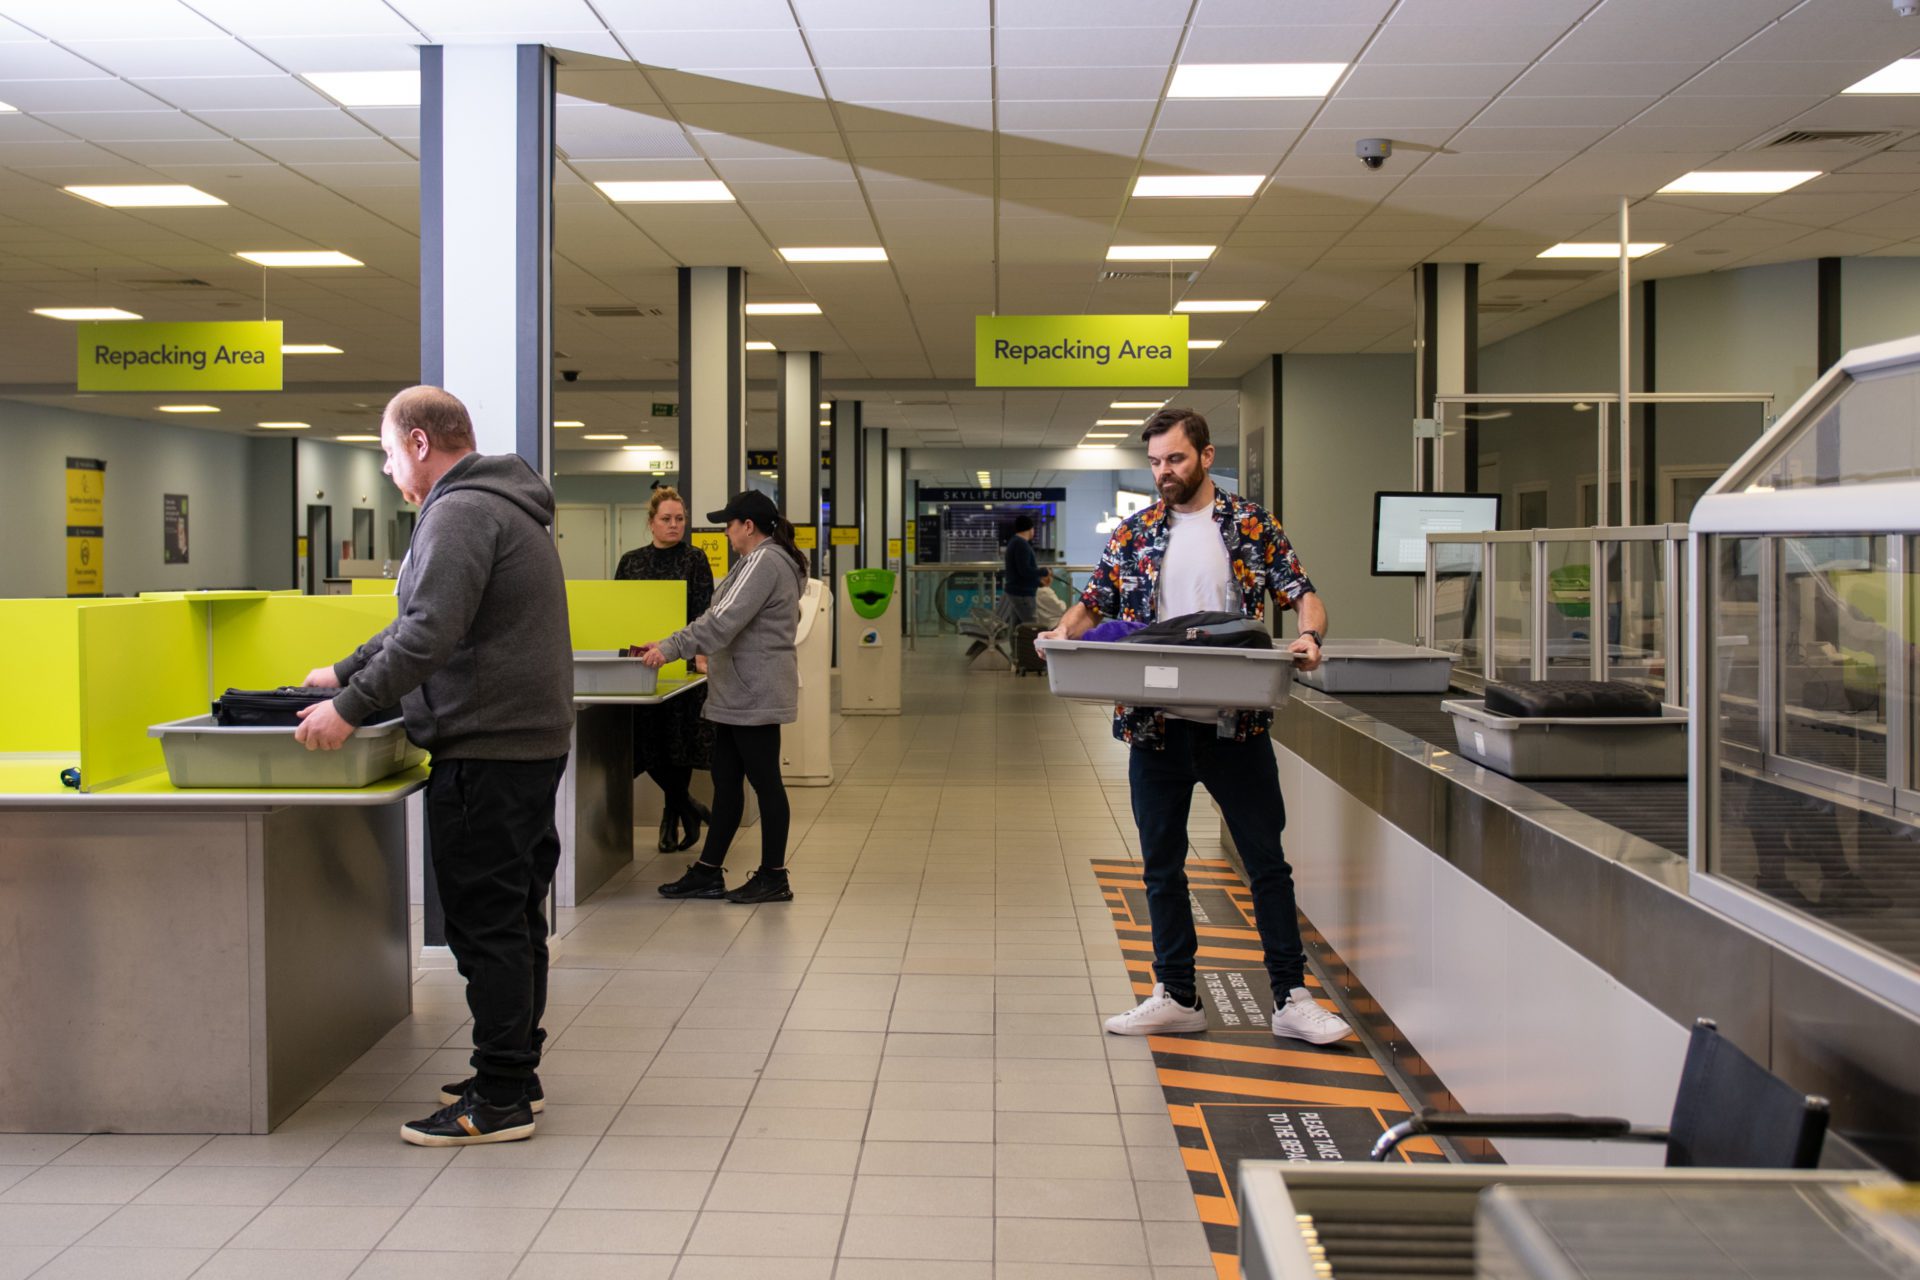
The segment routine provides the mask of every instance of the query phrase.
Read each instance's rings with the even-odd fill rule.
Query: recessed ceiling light
[[[878,247],[802,247],[798,248],[781,248],[777,251],[785,261],[796,263],[867,263],[888,261],[886,249]]]
[[[818,425],[823,427],[832,425],[831,419],[824,418],[819,420]]]
[[[735,197],[725,183],[717,180],[694,181],[598,181],[594,185],[614,203],[711,203],[734,202]]]
[[[14,113],[18,111],[18,107],[0,101],[0,113]]]
[[[1088,432],[1085,438],[1090,439],[1122,439],[1127,438],[1127,433],[1117,432]]]
[[[1903,95],[1920,94],[1920,58],[1909,57],[1901,59],[1843,90],[1842,94],[1877,95]]]
[[[1246,197],[1255,194],[1265,181],[1265,174],[1244,175],[1154,175],[1138,177],[1132,193],[1134,198],[1213,198]]]
[[[1174,313],[1246,313],[1259,311],[1267,305],[1265,301],[1259,300],[1184,300],[1174,307]]]
[[[75,185],[62,188],[68,193],[97,204],[112,208],[148,208],[225,206],[226,201],[189,185],[179,184],[164,184],[146,185],[131,184],[127,185]]]
[[[1176,68],[1172,83],[1167,92],[1168,98],[1321,98],[1329,92],[1347,67],[1347,63],[1249,63],[1245,64],[1184,64]]]
[[[1659,189],[1658,194],[1774,194],[1789,190],[1822,175],[1822,171],[1693,171]]]
[[[1210,259],[1218,246],[1204,245],[1113,245],[1108,250],[1106,256],[1108,261],[1193,261]]]
[[[310,428],[310,424],[304,422],[288,421],[263,421],[256,424],[258,428],[270,430],[301,430]]]
[[[557,429],[570,429],[583,428],[585,423],[579,420],[556,420],[552,425]]]
[[[766,341],[748,341],[745,345],[746,351],[772,351],[776,350],[775,346],[772,342]]]
[[[819,411],[829,411],[832,407],[832,402],[821,402],[818,406]]]
[[[220,410],[216,406],[208,405],[162,405],[157,407],[159,412],[182,414],[216,413]]]
[[[629,444],[621,446],[625,451],[644,452],[655,452],[664,451],[664,446],[657,444]]]
[[[357,267],[364,266],[362,262],[338,251],[246,251],[235,254],[240,258],[268,268],[312,268]]]
[[[1190,339],[1187,345],[1190,350],[1212,350],[1223,346],[1223,340],[1213,339]]]
[[[1616,259],[1621,255],[1619,242],[1564,242],[1539,253],[1537,257],[1543,259],[1566,258],[1607,258]],[[1666,248],[1665,242],[1631,242],[1628,246],[1628,258],[1639,258]]]
[[[386,71],[322,72],[299,73],[301,78],[341,105],[349,107],[418,106],[421,101],[420,77],[418,70],[390,70]]]
[[[1118,446],[1111,444],[1091,444],[1082,442],[1076,446],[1078,449],[1087,450],[1114,450]]]
[[[1157,410],[1164,405],[1167,401],[1120,401],[1111,403],[1109,407],[1116,410],[1137,409]]]
[[[283,355],[321,355],[344,354],[341,348],[327,344],[283,344],[281,350]]]
[[[1094,425],[1099,426],[1121,426],[1132,427],[1145,425],[1143,420],[1133,419],[1097,419]]]
[[[381,438],[377,435],[357,434],[338,435],[334,438],[339,442],[356,443],[378,443]]]
[[[625,441],[630,437],[626,434],[586,434],[581,438],[592,441]]]
[[[821,309],[817,303],[807,302],[767,302],[745,304],[745,314],[760,316],[809,316],[821,314]]]
[[[65,321],[103,321],[138,320],[142,318],[139,314],[113,307],[50,307],[33,309],[34,314]]]

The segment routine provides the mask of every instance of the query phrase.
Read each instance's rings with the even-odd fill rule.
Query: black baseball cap
[[[734,520],[751,521],[761,533],[772,534],[778,526],[780,515],[772,500],[763,493],[755,490],[748,490],[735,495],[723,509],[706,514],[709,524],[722,525]]]

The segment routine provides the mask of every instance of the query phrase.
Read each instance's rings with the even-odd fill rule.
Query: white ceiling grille
[[[1755,150],[1790,149],[1849,149],[1865,151],[1878,151],[1894,145],[1910,135],[1912,130],[1793,129],[1778,134],[1748,149]]]

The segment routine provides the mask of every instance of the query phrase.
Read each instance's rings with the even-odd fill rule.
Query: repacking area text
[[[1011,360],[1024,364],[1036,361],[1062,360],[1091,361],[1100,366],[1106,366],[1115,358],[1123,360],[1148,359],[1167,360],[1173,358],[1173,348],[1170,344],[1138,343],[1125,339],[1116,350],[1108,343],[1095,344],[1064,339],[1050,343],[1019,343],[1004,339],[994,339],[994,359]]]
[[[141,366],[183,366],[202,372],[210,365],[266,365],[267,352],[255,349],[231,349],[222,344],[212,351],[162,345],[151,349],[116,349],[102,344],[95,347],[94,360],[96,364],[122,368]]]

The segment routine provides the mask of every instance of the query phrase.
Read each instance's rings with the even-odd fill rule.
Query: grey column
[[[1433,417],[1435,395],[1468,393],[1477,390],[1477,316],[1478,264],[1426,263],[1416,270],[1416,417]],[[1469,492],[1476,488],[1478,467],[1477,423],[1460,418],[1457,412],[1450,416],[1457,424],[1442,443],[1443,452],[1429,462],[1426,470],[1427,488]]]
[[[554,63],[545,46],[447,45],[421,48],[421,381],[449,389],[469,406],[482,453],[518,453],[543,476],[551,476],[551,303]]]
[[[717,510],[745,486],[745,398],[744,317],[746,274],[743,269],[724,267],[679,268],[679,486],[687,501],[691,527],[704,527],[706,512]]]
[[[832,504],[831,525],[837,528],[861,526],[861,506],[864,487],[862,473],[862,402],[835,399],[829,412]],[[860,546],[836,546],[830,548],[828,567],[831,575],[828,586],[837,593],[839,577],[847,571],[860,566]],[[839,610],[835,609],[835,664],[839,663]]]
[[[888,503],[886,431],[881,430],[865,430],[861,438],[862,461],[861,544],[861,567],[882,568],[886,566],[886,540]]]
[[[819,464],[817,443],[821,361],[819,352],[782,352],[778,360],[778,486],[782,514],[798,528],[819,526]],[[820,558],[817,550],[811,555],[817,575]]]

